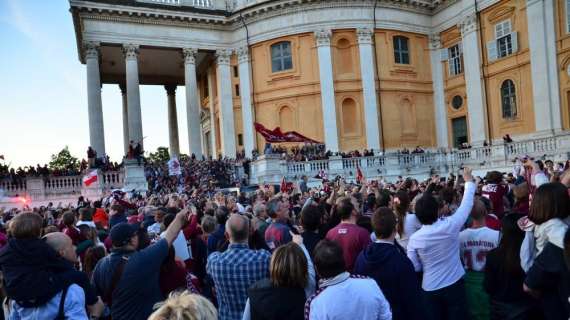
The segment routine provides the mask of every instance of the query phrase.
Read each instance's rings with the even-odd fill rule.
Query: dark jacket
[[[417,277],[412,264],[405,254],[403,249],[397,244],[379,243],[373,243],[361,252],[357,258],[354,269],[354,273],[367,276],[373,278],[377,283],[391,306],[394,320],[407,320],[422,319],[425,315],[422,311],[420,287]]]
[[[75,270],[71,263],[58,256],[58,254],[41,239],[10,239],[7,245],[0,250],[0,266],[4,279],[4,287],[8,297],[12,299],[25,308],[42,306],[63,289],[73,283],[77,284],[85,290],[86,304],[91,305],[97,301],[96,293],[90,284],[86,274]]]
[[[306,300],[304,288],[295,288],[273,287],[269,279],[264,279],[253,284],[248,290],[248,294],[250,301],[250,311],[252,320],[304,320],[304,305]]]
[[[546,320],[562,319],[567,320],[570,314],[570,305],[568,301],[570,294],[570,274],[564,260],[563,249],[549,242],[535,260],[528,272],[524,283],[530,288],[540,292],[540,301]]]

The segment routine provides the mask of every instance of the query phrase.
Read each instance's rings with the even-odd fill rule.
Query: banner
[[[169,175],[172,176],[176,176],[181,175],[181,169],[179,161],[177,158],[173,157],[168,161]]]
[[[266,128],[261,124],[257,123],[254,123],[255,129],[259,133],[265,138],[266,142],[272,143],[291,142],[296,142],[318,144],[322,144],[322,143],[304,136],[295,131],[282,132],[280,128],[276,127],[273,131]]]

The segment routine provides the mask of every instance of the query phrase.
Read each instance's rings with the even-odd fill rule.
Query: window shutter
[[[458,44],[459,54],[462,55],[463,53],[463,49],[462,42],[458,42],[457,46]]]
[[[518,39],[517,32],[512,32],[511,34],[510,32],[512,48],[512,52],[515,53],[518,51]]]
[[[440,50],[441,61],[445,61],[449,59],[449,50],[448,48],[444,48]]]
[[[497,42],[496,40],[492,40],[492,41],[487,42],[487,50],[488,60],[491,61],[497,60],[498,56],[497,47]]]

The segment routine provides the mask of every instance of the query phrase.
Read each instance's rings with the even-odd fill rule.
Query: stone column
[[[224,157],[235,158],[236,154],[236,141],[234,122],[232,88],[230,62],[231,50],[221,49],[216,51],[217,62],[218,94],[220,105],[221,124],[222,154]]]
[[[216,130],[219,130],[216,128],[217,124],[215,118],[215,104],[213,90],[215,83],[211,70],[208,70],[207,78],[208,84],[209,107],[210,119],[210,134],[211,156],[213,159],[217,158],[217,150]]]
[[[128,154],[130,140],[129,139],[128,114],[128,105],[126,89],[126,85],[122,82],[119,86],[121,92],[122,98],[122,117],[123,133],[124,151],[124,155]]]
[[[96,42],[86,42],[84,45],[85,60],[87,73],[87,85],[88,107],[90,145],[97,153],[97,157],[100,158],[106,155],[105,150],[104,127],[101,94],[101,88],[99,64],[99,51],[100,45]]]
[[[468,112],[470,141],[473,146],[480,146],[487,139],[486,132],[486,105],[481,74],[481,64],[480,45],[477,32],[477,20],[475,12],[465,17],[459,25],[462,36],[463,51],[465,64],[464,72],[465,76],[467,100]]]
[[[435,110],[435,118],[436,130],[437,146],[440,148],[449,148],[448,137],[448,119],[444,95],[443,72],[443,65],[441,61],[441,42],[439,34],[432,34],[429,36],[430,44],[430,58],[432,70],[432,78],[434,94],[433,98]]]
[[[320,79],[321,97],[325,141],[326,149],[335,152],[339,151],[339,144],[335,100],[335,96],[333,78],[332,60],[331,55],[330,40],[332,33],[330,30],[320,30],[315,32],[316,43],[317,47]]]
[[[370,29],[365,28],[357,30],[358,41],[360,57],[360,63],[362,82],[364,101],[364,109],[366,132],[367,148],[376,151],[380,151],[382,147],[381,144],[381,127],[378,108],[376,85],[376,68],[374,67],[376,63],[372,43],[372,39],[374,32]]]
[[[177,118],[177,112],[175,96],[176,90],[176,85],[165,85],[165,89],[167,94],[168,106],[168,115],[169,137],[169,143],[170,157],[178,157],[180,153],[179,148],[179,138]]]
[[[189,149],[190,154],[194,154],[199,159],[202,155],[200,139],[200,105],[196,75],[195,54],[197,53],[197,49],[193,48],[184,48],[183,51],[185,71],[185,80],[186,100],[187,118]]]
[[[143,140],[142,119],[140,101],[139,85],[138,64],[139,46],[134,44],[125,44],[123,47],[123,52],[125,57],[126,71],[127,100],[128,112],[129,139],[144,146]]]
[[[555,25],[554,1],[548,0],[527,0],[527,5],[526,9],[527,15],[532,81],[533,101],[536,132],[540,135],[546,135],[561,131],[562,127],[562,118],[561,113],[559,83],[557,65]]]
[[[255,136],[252,103],[251,94],[252,96],[251,87],[250,60],[249,57],[249,48],[246,46],[237,49],[239,66],[240,94],[243,126],[244,148],[246,157],[251,157],[253,149],[255,148]]]

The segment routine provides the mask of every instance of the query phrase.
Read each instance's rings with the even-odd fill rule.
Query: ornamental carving
[[[195,48],[184,48],[182,52],[184,59],[184,63],[187,64],[195,64],[195,58],[197,53],[197,49]]]
[[[249,61],[249,50],[248,46],[244,46],[237,48],[236,51],[238,58],[238,62],[239,64],[244,63]]]
[[[373,32],[371,29],[367,28],[358,28],[357,31],[358,43],[361,44],[372,44],[372,40]]]
[[[315,35],[316,41],[317,46],[330,46],[330,42],[332,34],[331,30],[325,29],[320,29],[322,30],[315,31]]]
[[[458,27],[461,31],[461,33],[463,36],[477,30],[477,17],[475,13],[472,13],[464,18],[458,25]]]
[[[220,49],[216,51],[216,53],[217,63],[220,65],[228,65],[230,64],[231,50],[227,49]]]
[[[123,53],[125,57],[127,60],[132,59],[137,59],[139,52],[139,45],[135,44],[124,44],[123,47]]]
[[[90,42],[84,42],[83,45],[84,55],[85,59],[98,59],[100,50],[100,43],[98,42],[88,41]]]
[[[441,36],[437,33],[433,33],[435,34],[430,34],[428,35],[429,43],[429,48],[432,50],[436,50],[441,48]]]

